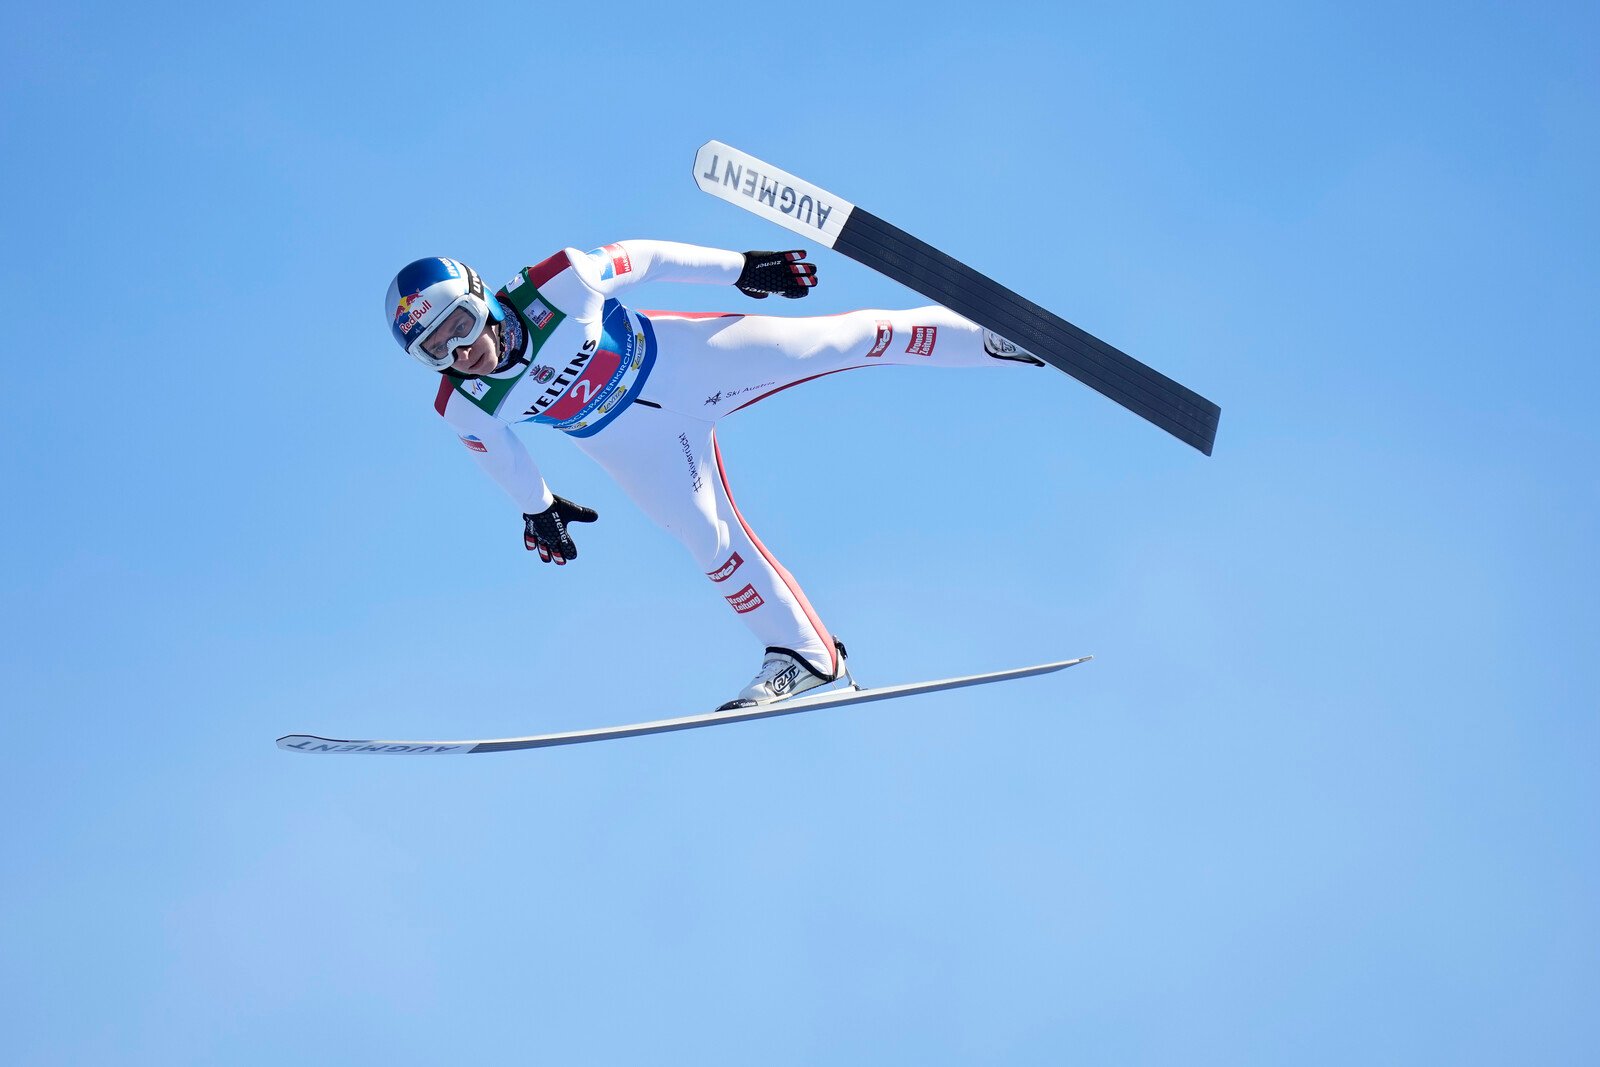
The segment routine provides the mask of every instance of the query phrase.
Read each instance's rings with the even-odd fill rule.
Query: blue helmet
[[[386,310],[396,342],[412,356],[435,370],[442,370],[452,364],[455,350],[476,340],[490,321],[499,322],[504,318],[498,302],[486,290],[479,276],[469,266],[452,259],[437,257],[417,260],[402,268],[388,288]]]

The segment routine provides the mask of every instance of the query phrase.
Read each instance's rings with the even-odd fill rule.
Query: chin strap
[[[496,324],[499,330],[501,361],[498,371],[525,361],[524,353],[526,338],[526,333],[514,309],[496,295],[496,302],[500,304],[503,315],[502,321]]]

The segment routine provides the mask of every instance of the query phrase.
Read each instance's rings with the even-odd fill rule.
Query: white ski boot
[[[717,711],[731,710],[762,705],[786,699],[848,677],[843,645],[836,642],[838,653],[838,672],[831,677],[821,674],[805,660],[790,651],[774,647],[768,647],[760,670],[748,685],[732,700],[720,706]]]
[[[1020,362],[1039,367],[1045,366],[1044,361],[994,331],[983,328],[983,343],[986,353],[994,358]]]

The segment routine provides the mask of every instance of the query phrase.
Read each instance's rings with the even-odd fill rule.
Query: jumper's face
[[[496,368],[500,359],[498,332],[492,328],[485,328],[471,344],[458,347],[454,350],[454,358],[450,369],[463,374],[478,375],[490,373]]]

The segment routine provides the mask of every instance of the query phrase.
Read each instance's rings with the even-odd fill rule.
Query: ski
[[[883,219],[815,185],[715,139],[700,147],[694,163],[694,182],[703,191],[840,252],[1010,340],[1203,453],[1211,455],[1221,409],[1211,401]]]
[[[296,734],[277,739],[279,749],[305,753],[346,753],[402,755],[441,755],[495,752],[594,742],[727,724],[1004,681],[1050,673],[1088,661],[1091,655],[1074,659],[1001,671],[877,688],[852,688],[746,708],[676,718],[559,733],[490,740],[423,741],[383,740],[343,740]]]

